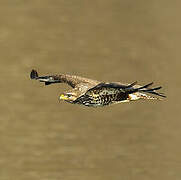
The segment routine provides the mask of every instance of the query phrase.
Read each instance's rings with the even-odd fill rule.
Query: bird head
[[[72,102],[77,99],[76,93],[72,92],[66,92],[68,93],[64,93],[60,95],[59,99],[62,100],[69,102]]]

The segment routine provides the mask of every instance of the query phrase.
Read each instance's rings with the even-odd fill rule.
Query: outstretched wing
[[[97,85],[99,82],[95,80],[90,79],[77,76],[69,75],[65,74],[53,75],[43,76],[39,76],[36,70],[32,70],[30,74],[30,78],[33,79],[41,81],[39,82],[44,82],[46,86],[47,85],[48,85],[56,83],[66,83],[72,87],[73,88],[75,88],[78,84],[83,83],[89,84],[92,85]]]
[[[137,82],[134,82],[128,85],[125,85],[117,83],[101,83],[94,87],[89,89],[86,93],[87,94],[88,94],[92,91],[98,91],[102,94],[114,94],[120,92],[120,93],[131,94],[137,92],[143,92],[152,94],[157,95],[163,97],[167,97],[162,93],[156,92],[156,90],[158,90],[162,88],[161,86],[153,88],[149,88],[153,83],[154,82],[145,85],[143,86],[137,85],[136,86]]]

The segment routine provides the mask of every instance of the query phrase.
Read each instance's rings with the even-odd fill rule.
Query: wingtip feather
[[[35,70],[33,68],[30,74],[30,78],[33,79],[37,79],[38,77],[38,72]]]

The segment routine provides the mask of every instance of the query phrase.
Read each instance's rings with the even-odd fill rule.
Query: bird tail
[[[144,93],[147,93],[155,95],[162,97],[166,98],[164,97],[167,97],[162,93],[155,91],[158,90],[162,88],[161,86],[153,88],[148,88],[154,83],[152,82],[150,83],[140,87],[136,88],[132,87],[136,84],[134,83],[132,83],[132,84],[127,87],[129,87],[128,90],[129,95],[134,93],[138,95],[136,96],[139,96],[139,98],[144,99],[160,99],[160,98],[152,96],[150,96]],[[137,92],[139,93],[136,93]]]
[[[130,101],[131,100],[136,100],[140,99],[149,100],[163,100],[161,98],[153,96],[148,95],[144,93],[136,92],[132,94],[129,94],[128,96]]]
[[[33,79],[41,81],[39,82],[44,82],[46,86],[47,85],[54,83],[60,83],[60,79],[56,76],[55,75],[49,76],[39,76],[37,71],[33,69],[30,74],[30,78]]]

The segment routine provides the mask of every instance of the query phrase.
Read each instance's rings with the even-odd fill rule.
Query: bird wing
[[[99,82],[98,81],[86,78],[85,78],[78,76],[63,74],[56,75],[40,76],[39,76],[37,71],[36,70],[32,70],[30,74],[30,78],[33,79],[41,81],[39,82],[44,82],[46,86],[47,85],[48,85],[56,83],[65,83],[69,85],[73,88],[74,88],[80,84],[83,83],[88,84],[88,87],[91,87],[97,85]]]
[[[114,94],[118,92],[129,94],[131,94],[137,92],[143,92],[152,94],[157,95],[163,97],[167,97],[162,93],[156,92],[156,90],[158,90],[162,88],[161,86],[153,88],[149,88],[153,83],[154,82],[145,85],[143,86],[137,85],[136,86],[137,82],[133,82],[133,83],[126,85],[118,83],[101,83],[92,88],[91,88],[85,93],[87,94],[91,93],[90,92],[95,90],[95,91],[99,90],[101,94]]]

